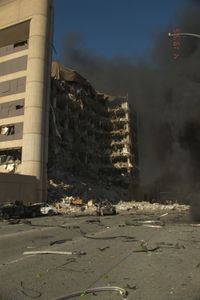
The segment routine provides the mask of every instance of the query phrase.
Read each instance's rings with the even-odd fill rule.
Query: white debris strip
[[[161,210],[172,211],[172,210],[179,211],[188,211],[190,207],[189,205],[183,205],[175,203],[173,204],[169,204],[151,203],[143,201],[141,202],[132,201],[128,202],[124,202],[120,201],[116,206],[117,211],[124,211],[132,209],[134,210],[141,211],[157,211]],[[163,217],[167,215],[166,213],[161,216]]]

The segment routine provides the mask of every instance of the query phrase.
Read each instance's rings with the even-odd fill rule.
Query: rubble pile
[[[170,210],[179,211],[186,211],[190,209],[190,206],[188,205],[184,205],[176,203],[170,204],[151,203],[143,201],[142,202],[138,202],[134,201],[126,202],[120,201],[116,206],[117,211],[124,211],[133,209],[133,210],[146,212],[155,211],[172,211]]]
[[[109,191],[116,190],[115,186],[120,186],[127,193],[130,183],[138,184],[138,166],[136,119],[135,111],[130,109],[127,97],[113,97],[96,92],[88,81],[75,71],[69,69],[65,69],[55,61],[52,66],[52,82],[49,147],[49,155],[48,176],[50,180],[50,201],[58,197],[59,199],[65,196],[78,196],[82,198],[94,197],[98,198],[99,196],[90,191],[88,196],[88,186],[95,185],[95,193],[101,193],[100,197],[106,199]],[[58,172],[66,174],[68,182],[70,177],[79,178],[79,182],[67,183],[59,182],[56,188],[52,180],[57,180],[59,176],[55,177]],[[115,195],[113,201],[119,200],[119,196]]]
[[[52,203],[59,202],[64,202],[71,198],[75,199],[79,198],[84,202],[82,203],[86,203],[90,200],[92,200],[96,203],[107,199],[114,204],[118,203],[121,199],[125,199],[127,195],[127,191],[120,187],[115,187],[115,189],[110,190],[110,186],[99,184],[94,181],[82,181],[76,177],[69,176],[68,178],[63,176],[62,179],[57,179],[61,177],[60,173],[57,178],[51,179],[49,180],[48,197],[48,202]],[[53,178],[53,173],[52,176]]]
[[[65,196],[62,201],[54,203],[54,208],[56,213],[61,214],[72,216],[95,215],[93,216],[99,215],[97,216],[110,215],[115,215],[116,213],[116,209],[114,205],[107,200],[96,201],[92,199],[89,200],[84,202],[81,198],[77,197],[69,196]]]

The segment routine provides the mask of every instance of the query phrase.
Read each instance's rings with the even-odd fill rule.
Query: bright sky
[[[85,38],[86,46],[94,51],[98,54],[108,57],[115,55],[123,55],[135,57],[140,57],[146,53],[152,46],[155,35],[164,29],[170,24],[176,24],[176,15],[185,4],[186,0],[75,0],[54,0],[55,6],[54,42],[58,55],[54,57],[58,59],[61,47],[60,42],[65,33],[74,32],[79,32],[83,34]]]

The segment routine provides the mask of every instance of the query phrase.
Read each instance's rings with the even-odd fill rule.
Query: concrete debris
[[[151,203],[143,201],[142,202],[132,201],[128,202],[124,202],[120,201],[116,206],[117,211],[124,211],[131,210],[139,212],[140,211],[144,212],[165,211],[189,211],[190,207],[189,205],[183,205],[175,203],[173,204],[166,204],[166,205],[158,203]],[[166,214],[162,215],[164,216],[165,215],[166,217]]]
[[[79,205],[77,206],[83,206],[83,200],[78,197],[79,198],[72,198],[71,203],[71,205],[77,205],[75,206]]]
[[[195,227],[200,227],[200,224],[190,224],[190,226]]]
[[[168,213],[165,213],[160,216],[160,217],[164,217],[168,215]]]
[[[143,224],[144,227],[153,228],[162,228],[164,226],[156,225]]]
[[[140,243],[140,245],[143,250],[148,251],[148,244],[145,240],[141,240]]]
[[[114,207],[110,202],[103,201],[105,202],[101,202],[98,206],[97,214],[101,216],[108,215],[116,215],[117,212],[116,211],[115,205]]]
[[[109,186],[103,186],[103,183],[98,181],[91,181],[87,178],[81,179],[80,177],[70,176],[72,175],[66,176],[64,173],[57,170],[54,173],[54,178],[49,180],[48,193],[48,202],[53,203],[58,202],[69,203],[75,198],[80,198],[85,205],[86,202],[88,206],[92,206],[93,204],[103,202],[101,201],[109,200],[112,204],[116,204],[122,199],[126,198],[127,191],[126,191],[120,186],[116,186],[114,189]]]
[[[138,286],[134,285],[127,284],[125,288],[132,290],[136,290],[138,288],[136,287]]]
[[[139,243],[140,249],[135,250],[132,252],[137,253],[144,252],[149,253],[147,252],[152,252],[156,251],[160,249],[160,246],[156,245],[158,246],[153,247],[149,247],[148,243],[144,240],[141,240]]]
[[[156,246],[152,247],[149,247],[148,243],[144,240],[141,240],[139,243],[140,249],[135,250],[133,251],[134,253],[141,252],[153,252],[163,248],[170,249],[170,248],[179,249],[179,250],[181,249],[185,249],[185,246],[181,244],[177,243],[176,244],[161,242],[156,243]]]
[[[83,201],[79,198],[68,197],[69,199],[70,200],[61,201],[63,202],[54,203],[54,207],[57,213],[62,214],[71,215],[69,216],[88,215],[93,216],[116,215],[116,210],[115,206],[110,203],[111,202],[106,201],[98,203],[95,203],[91,200],[88,201],[88,203],[83,203]],[[101,222],[94,220],[90,220],[90,222]]]

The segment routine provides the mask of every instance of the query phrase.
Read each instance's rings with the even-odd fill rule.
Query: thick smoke
[[[142,61],[136,62],[128,58],[120,56],[109,59],[96,54],[86,47],[83,36],[78,33],[71,33],[66,35],[63,40],[63,47],[62,64],[76,70],[86,77],[97,90],[114,95],[124,95],[128,93],[130,101],[137,111],[138,115],[139,137],[140,170],[141,182],[145,184],[157,184],[161,189],[172,190],[179,192],[191,192],[194,188],[197,189],[200,182],[200,39],[189,37],[182,37],[178,60],[173,58],[173,52],[172,43],[167,36],[167,32],[174,28],[169,27],[155,39],[155,49]],[[183,32],[200,33],[200,1],[189,1],[188,7],[178,16],[174,23]]]

